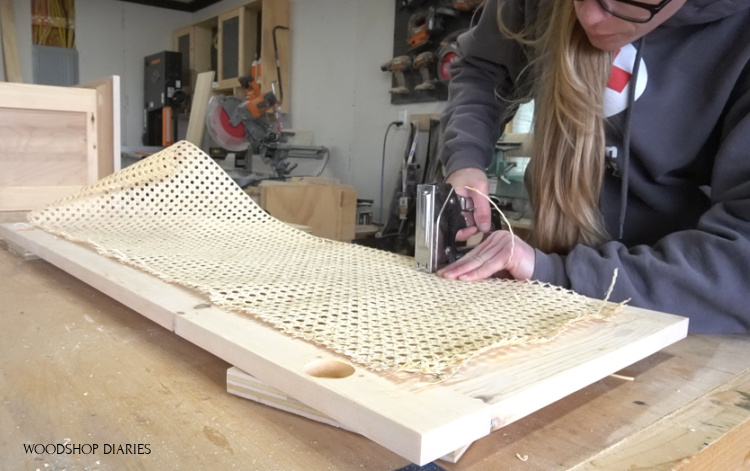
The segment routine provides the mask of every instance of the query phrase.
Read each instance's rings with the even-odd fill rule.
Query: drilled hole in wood
[[[311,376],[319,378],[345,378],[354,374],[355,368],[348,364],[340,361],[332,360],[316,360],[306,365],[304,368],[305,373]]]

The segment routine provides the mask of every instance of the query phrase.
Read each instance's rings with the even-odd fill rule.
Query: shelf
[[[216,71],[217,83],[216,92],[242,95],[238,77],[250,74],[252,62],[258,56],[261,61],[261,75],[258,81],[263,93],[273,91],[272,84],[279,84],[279,71],[281,76],[281,87],[276,85],[277,98],[282,99],[282,112],[288,112],[290,100],[290,51],[288,34],[289,16],[289,0],[257,0],[243,6],[229,10],[205,21],[173,31],[173,48],[183,53],[183,90],[190,95],[198,73],[210,70]],[[278,51],[278,72],[276,66],[276,51]]]

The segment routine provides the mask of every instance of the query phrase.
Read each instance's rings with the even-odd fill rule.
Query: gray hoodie
[[[689,0],[676,14],[637,43],[624,47],[615,62],[605,103],[607,122],[608,170],[604,178],[600,207],[612,240],[597,248],[576,245],[566,257],[537,251],[533,278],[568,288],[590,297],[603,298],[616,268],[620,271],[610,300],[617,302],[628,299],[631,305],[690,317],[691,333],[750,333],[750,0]],[[506,106],[502,98],[511,95],[525,60],[518,45],[500,36],[495,19],[498,0],[488,0],[477,25],[458,39],[463,56],[454,66],[449,98],[443,117],[443,159],[448,173],[464,167],[488,167]],[[506,0],[510,27],[532,21],[538,0]],[[630,100],[626,97],[632,83],[638,83]]]

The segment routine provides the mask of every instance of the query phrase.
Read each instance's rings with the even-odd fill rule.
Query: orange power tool
[[[240,85],[245,89],[247,101],[247,107],[254,118],[258,118],[276,105],[277,101],[276,97],[273,92],[267,92],[266,94],[262,94],[260,87],[252,76],[244,76],[239,78]]]

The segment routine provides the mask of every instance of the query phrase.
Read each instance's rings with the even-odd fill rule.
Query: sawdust
[[[546,341],[555,337],[569,324],[589,318],[607,318],[619,308],[563,289],[538,283],[493,279],[470,283],[446,279],[417,271],[409,258],[361,246],[314,237],[272,218],[251,200],[204,152],[187,142],[181,142],[30,215],[30,223],[55,234],[92,245],[97,251],[169,281],[204,291],[215,305],[253,315],[286,333],[330,349],[369,369],[419,372],[445,377],[474,356],[493,347]]]

